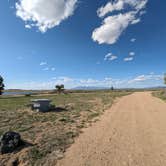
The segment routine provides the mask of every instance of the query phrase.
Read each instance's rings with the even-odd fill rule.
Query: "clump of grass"
[[[44,155],[45,154],[41,154],[43,153],[38,149],[35,147],[33,147],[30,152],[30,156],[33,160],[37,160],[42,158]]]
[[[92,119],[99,116],[101,114],[97,112],[93,112],[95,113],[91,113],[88,117],[88,119]]]
[[[154,96],[166,101],[166,90],[162,90],[158,91],[155,91],[152,93]]]

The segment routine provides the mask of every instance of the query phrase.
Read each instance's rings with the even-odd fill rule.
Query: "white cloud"
[[[40,65],[41,66],[45,67],[41,70],[48,71],[55,71],[55,67],[50,67],[47,62],[41,62]]]
[[[113,55],[111,54],[113,53],[107,53],[109,54],[105,55],[104,60],[106,61],[109,60],[107,61],[112,61],[118,58],[117,56]]]
[[[96,79],[90,78],[84,79],[67,77],[67,76],[54,77],[49,80],[41,82],[39,81],[22,82],[16,83],[12,82],[11,84],[6,84],[7,88],[20,89],[54,89],[56,84],[64,84],[65,86],[65,88],[72,88],[80,86],[93,87],[110,87],[113,85],[114,87],[118,88],[145,87],[160,86],[164,85],[163,82],[163,74],[157,74],[151,73],[149,74],[142,74],[136,77],[130,78],[121,78],[119,79],[110,77],[106,77],[102,79]]]
[[[119,57],[112,55],[114,56],[111,56],[109,60],[113,61],[114,60],[118,58]]]
[[[105,6],[103,6],[97,10],[97,13],[99,17],[103,17],[107,14],[114,11],[119,11],[125,9],[125,7],[129,6],[138,11],[143,9],[143,7],[144,9],[146,5],[148,1],[149,0],[114,0],[116,1],[112,1],[108,2]]]
[[[163,80],[163,75],[156,75],[153,73],[151,73],[146,75],[142,75],[135,77],[135,78],[128,81],[128,83],[129,83],[144,82],[150,80],[156,81]]]
[[[73,82],[74,80],[74,79],[69,77],[63,76],[60,77],[59,78],[58,76],[57,81],[64,83]]]
[[[26,26],[25,24],[25,28],[30,29],[31,29],[31,26],[27,24]]]
[[[77,0],[19,0],[16,4],[16,15],[22,19],[26,24],[26,28],[37,27],[41,32],[45,32],[49,29],[54,28],[54,27],[59,25],[62,21],[66,19],[73,14],[77,3]]]
[[[135,52],[129,52],[129,56],[135,56]]]
[[[147,11],[140,11],[140,16],[141,16],[147,13],[145,12]]]
[[[124,1],[120,0],[119,1],[113,2],[109,2],[104,6],[103,6],[97,10],[97,13],[99,17],[103,17],[107,14],[116,10],[122,10],[124,7]]]
[[[134,20],[130,23],[132,24],[136,24],[140,22],[142,20],[139,18]]]
[[[134,42],[137,40],[134,38],[133,38],[129,41]]]
[[[128,81],[131,83],[132,82],[143,81],[144,81],[148,78],[144,75],[139,75],[141,76],[138,76],[132,80]]]
[[[106,16],[103,21],[101,26],[95,29],[92,34],[92,39],[100,44],[105,44],[103,43],[109,44],[113,44],[117,42],[122,33],[129,25],[136,24],[141,21],[140,14],[139,14],[145,7],[147,3],[147,0],[117,0],[113,2],[112,1],[107,3],[106,5],[100,8],[99,8],[97,12],[99,17],[103,17]],[[131,10],[125,13],[119,13],[114,15],[108,16],[105,15],[108,14],[116,10],[124,10],[127,5],[131,7]]]
[[[47,62],[42,62],[41,61],[40,66],[47,65]]]
[[[124,58],[125,63],[126,62],[131,61],[133,61],[134,58],[132,57],[128,57]]]
[[[100,44],[106,43],[108,44],[112,44],[116,43],[116,42],[120,36],[123,31],[127,28],[131,21],[133,21],[135,18],[135,16],[133,12],[131,12],[124,14],[120,14],[112,16],[109,16],[104,19],[103,23],[100,27],[95,29],[92,34],[92,36],[93,40],[98,42]]]
[[[105,55],[104,59],[105,61],[112,56],[112,53],[109,53]]]

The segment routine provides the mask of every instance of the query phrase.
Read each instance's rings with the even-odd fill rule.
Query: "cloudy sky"
[[[1,22],[0,31],[0,73],[5,79],[6,88],[39,89],[53,89],[55,84],[63,83],[67,88],[71,88],[79,86],[94,86],[107,87],[114,86],[118,88],[127,87],[140,87],[163,86],[163,73],[166,72],[166,18],[166,1],[162,0],[66,0],[2,0],[0,7],[0,18]]]

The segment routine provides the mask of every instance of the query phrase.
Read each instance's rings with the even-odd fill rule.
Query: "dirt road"
[[[99,121],[94,124],[90,127],[84,130],[84,133],[79,136],[76,141],[67,151],[64,159],[60,160],[57,165],[60,166],[166,166],[166,103],[159,99],[154,97],[148,92],[138,92],[120,99],[114,104],[110,110],[106,111]]]

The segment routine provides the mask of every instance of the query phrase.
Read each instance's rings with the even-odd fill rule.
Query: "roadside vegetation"
[[[154,96],[159,98],[165,101],[166,101],[166,89],[164,90],[165,89],[162,90],[153,92],[153,94]]]
[[[166,89],[161,89],[163,90],[153,92],[153,94],[154,96],[166,101]],[[164,74],[164,84],[166,84],[166,74]]]
[[[111,106],[115,98],[130,94],[132,92],[124,91],[106,91],[93,91],[84,93],[80,91],[78,94],[74,92],[66,94],[47,94],[43,95],[23,96],[0,96],[0,135],[7,131],[12,131],[19,132],[24,140],[28,142],[28,146],[20,151],[16,153],[0,155],[0,165],[3,166],[14,162],[15,163],[23,164],[29,166],[34,166],[55,165],[57,160],[63,157],[63,154],[68,147],[74,142],[74,138],[79,135],[82,131],[81,129],[86,127],[98,120],[99,115],[101,115],[105,110]],[[28,107],[31,99],[36,99],[39,98],[46,98],[52,100],[52,104],[56,106],[55,110],[51,112],[43,113],[38,113],[32,110]]]

